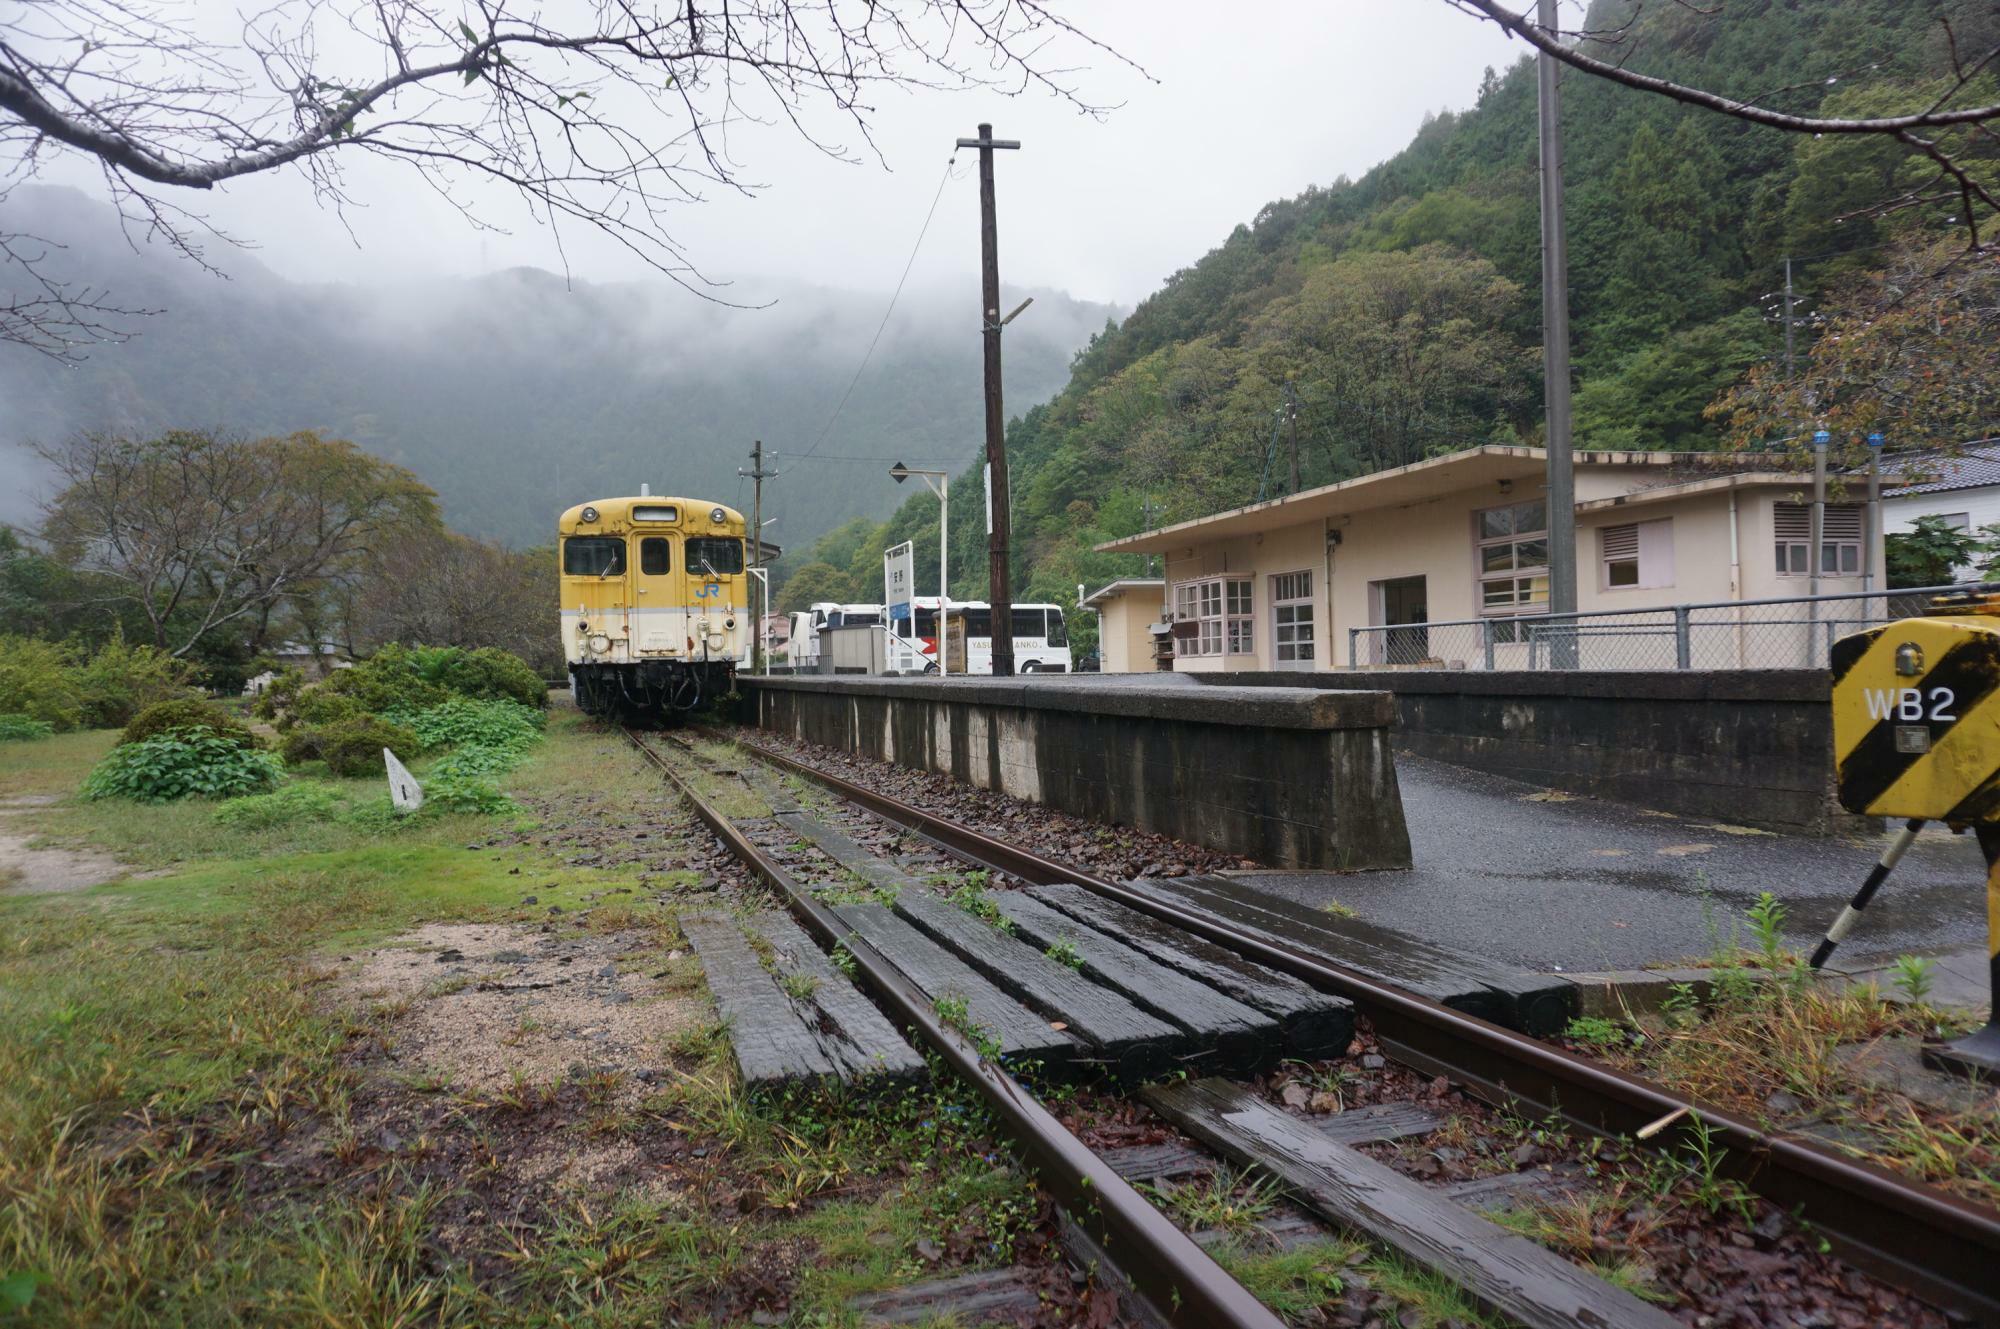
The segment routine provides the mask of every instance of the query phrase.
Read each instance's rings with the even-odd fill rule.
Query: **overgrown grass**
[[[1914,1042],[1967,1028],[1966,1013],[1940,1011],[1918,1001],[1892,1005],[1871,986],[1822,984],[1779,940],[1784,907],[1766,895],[1747,914],[1748,949],[1736,944],[1746,928],[1732,928],[1711,959],[1711,993],[1705,1005],[1687,991],[1670,1000],[1662,1015],[1628,1023],[1576,1021],[1569,1034],[1605,1060],[1642,1072],[1698,1100],[1787,1127],[1807,1118],[1840,1126],[1831,1147],[1928,1180],[1991,1205],[2000,1205],[2000,1123],[1989,1110],[1944,1111],[1864,1080],[1843,1057],[1842,1050],[1893,1036]],[[1788,1096],[1797,1109],[1779,1107]]]
[[[726,1033],[716,1024],[688,1027],[659,1049],[676,1072],[642,1101],[616,1075],[583,1076],[560,1108],[555,1085],[532,1083],[450,1103],[461,1123],[484,1113],[574,1113],[575,1131],[590,1137],[664,1128],[694,1136],[759,1198],[754,1214],[647,1187],[600,1196],[538,1192],[523,1225],[491,1227],[505,1279],[485,1280],[439,1252],[457,1177],[419,1182],[396,1161],[360,1165],[364,1144],[346,1134],[362,1072],[347,1052],[374,1017],[324,999],[339,956],[425,921],[508,918],[532,892],[540,918],[549,902],[600,895],[584,926],[640,934],[644,971],[675,996],[700,991],[699,961],[684,953],[671,894],[601,895],[638,878],[615,869],[570,869],[529,847],[469,848],[533,819],[439,818],[383,834],[328,818],[224,828],[209,804],[147,807],[58,806],[33,815],[59,838],[113,847],[139,865],[172,871],[65,896],[0,896],[0,1218],[0,1275],[34,1279],[32,1322],[62,1325],[230,1324],[652,1325],[666,1305],[699,1308],[713,1289],[754,1279],[780,1253],[793,1272],[788,1304],[807,1323],[844,1323],[848,1296],[934,1275],[937,1241],[955,1265],[1005,1262],[1039,1211],[1025,1175],[993,1151],[991,1123],[948,1074],[862,1104],[811,1094],[754,1102],[735,1083]],[[576,804],[670,834],[680,815],[621,738],[559,713],[534,757],[506,781],[562,832]],[[68,751],[55,778],[0,759],[0,771],[46,793],[70,789],[114,736],[80,733],[34,745]],[[408,1072],[387,1085],[410,1094],[451,1094],[450,1081]],[[287,1159],[320,1158],[335,1174],[288,1171]]]

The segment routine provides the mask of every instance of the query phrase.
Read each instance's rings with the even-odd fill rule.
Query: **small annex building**
[[[1882,459],[1884,532],[1893,535],[1912,531],[1919,517],[1936,516],[1952,529],[1970,533],[2000,522],[2000,438],[1966,443],[1952,455],[1937,450],[1899,454]],[[1970,566],[1956,570],[1962,579],[1976,575]]]
[[[1539,448],[1490,444],[1140,533],[1096,546],[1102,551],[1157,555],[1164,560],[1166,606],[1175,625],[1175,669],[1194,672],[1388,667],[1533,668],[1534,658],[1513,620],[1548,612],[1546,454]],[[1809,557],[1811,478],[1781,469],[1779,458],[1761,455],[1582,451],[1574,457],[1580,611],[1613,611],[1862,591],[1883,586],[1880,549],[1869,547],[1865,503],[1828,502],[1819,560]],[[1638,648],[1665,653],[1659,667],[1673,667],[1673,643],[1641,640]]]
[[[1150,672],[1156,669],[1153,628],[1164,621],[1166,581],[1161,578],[1120,578],[1085,596],[1079,606],[1094,611],[1098,621],[1100,671],[1108,673]]]

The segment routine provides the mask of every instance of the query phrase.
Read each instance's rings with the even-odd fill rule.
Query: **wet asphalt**
[[[1415,864],[1414,870],[1340,874],[1267,872],[1236,874],[1278,894],[1315,906],[1338,900],[1367,920],[1485,959],[1541,970],[1619,969],[1705,958],[1737,932],[1748,945],[1743,912],[1766,890],[1785,903],[1790,944],[1808,952],[1860,884],[1890,837],[1827,839],[1775,835],[1578,796],[1553,796],[1536,787],[1399,753],[1397,765]],[[1984,868],[1973,838],[1926,829],[1840,950],[1843,963],[1986,945]]]

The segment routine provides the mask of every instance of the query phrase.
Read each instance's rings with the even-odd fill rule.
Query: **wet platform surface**
[[[1333,901],[1353,908],[1360,918],[1484,960],[1539,970],[1621,969],[1709,956],[1766,889],[1786,903],[1790,943],[1808,952],[1858,886],[1890,837],[1821,839],[1775,835],[1578,796],[1554,795],[1536,787],[1399,753],[1397,764],[1415,863],[1413,870],[1339,874],[1271,871],[1227,874],[1245,884],[1316,909]],[[1973,838],[1926,829],[1840,951],[1844,962],[1985,945],[1984,867]]]

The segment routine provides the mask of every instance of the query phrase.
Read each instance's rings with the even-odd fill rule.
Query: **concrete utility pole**
[[[1152,529],[1152,524],[1157,516],[1163,514],[1163,509],[1148,499],[1142,499],[1142,521],[1147,529]],[[1155,574],[1154,559],[1153,554],[1149,553],[1145,555],[1146,561],[1146,575],[1149,579]]]
[[[1786,378],[1788,382],[1794,377],[1794,326],[1793,313],[1794,305],[1793,266],[1792,259],[1788,256],[1784,261],[1784,277],[1783,316]]]
[[[982,263],[982,311],[986,447],[989,517],[989,598],[992,623],[992,671],[995,676],[1011,676],[1014,672],[1009,544],[1010,522],[1001,375],[1001,327],[993,157],[995,149],[1019,149],[1019,141],[994,140],[991,124],[980,124],[977,138],[956,140],[959,148],[976,147],[979,151]]]
[[[1297,432],[1298,402],[1294,384],[1288,379],[1285,385],[1286,415],[1289,455],[1289,493],[1296,494],[1301,490],[1301,479]]]
[[[761,568],[763,544],[761,510],[761,491],[763,480],[777,476],[776,470],[766,470],[763,465],[763,446],[760,440],[755,440],[751,451],[752,467],[748,470],[738,468],[739,476],[753,479],[753,518],[750,553],[751,567]],[[765,620],[770,613],[768,573],[764,581],[764,604],[758,618],[754,639],[759,643],[759,649],[768,654],[768,647],[764,645]]]
[[[1544,328],[1549,612],[1572,615],[1577,609],[1577,583],[1570,385],[1570,344],[1567,302],[1567,261],[1563,201],[1563,176],[1557,60],[1545,52],[1537,54],[1540,161],[1541,246]],[[1575,634],[1558,632],[1552,644],[1552,662],[1559,668],[1574,668],[1579,663]],[[1550,34],[1557,33],[1557,0],[1537,0],[1537,24]]]

